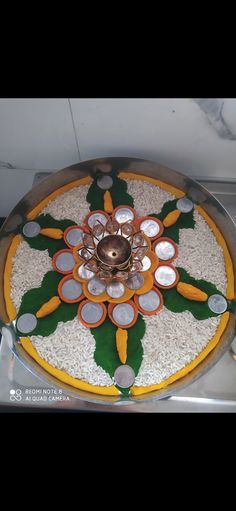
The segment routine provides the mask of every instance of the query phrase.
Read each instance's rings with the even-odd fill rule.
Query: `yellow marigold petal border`
[[[184,192],[178,188],[158,180],[158,179],[151,178],[151,177],[133,173],[129,172],[119,172],[118,175],[121,179],[126,179],[124,178],[139,180],[145,181],[173,194],[174,195],[178,198],[183,198],[181,197],[185,196],[185,192]]]
[[[16,309],[11,298],[11,280],[10,280],[13,264],[13,259],[16,253],[17,248],[20,243],[23,239],[21,235],[16,235],[13,239],[8,250],[4,272],[3,278],[4,294],[6,309],[10,321],[14,320],[17,314]]]
[[[81,390],[103,395],[118,396],[120,394],[118,390],[114,385],[108,386],[95,386],[82,381],[73,377],[69,375],[63,371],[55,368],[39,356],[38,352],[36,350],[33,346],[29,338],[21,338],[21,343],[26,352],[44,369],[49,373],[54,376],[59,380],[67,384],[77,388]]]

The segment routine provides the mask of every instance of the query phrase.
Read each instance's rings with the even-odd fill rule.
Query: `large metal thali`
[[[0,297],[0,319],[3,325],[3,335],[7,335],[14,353],[25,367],[44,382],[51,385],[64,390],[67,394],[82,400],[96,403],[115,404],[141,402],[154,397],[158,399],[168,397],[193,382],[207,372],[221,357],[232,343],[235,333],[235,314],[234,309],[230,314],[230,319],[224,332],[219,342],[212,352],[193,370],[187,375],[164,389],[140,396],[128,398],[122,396],[118,397],[100,396],[76,389],[59,381],[50,375],[31,358],[24,350],[15,335],[13,327],[10,323],[5,307],[3,291],[3,274],[7,252],[18,226],[26,220],[27,213],[52,192],[58,188],[70,182],[88,175],[93,175],[98,168],[106,170],[110,167],[118,171],[141,174],[161,180],[183,190],[194,203],[200,204],[215,222],[224,236],[230,252],[234,267],[236,273],[236,228],[234,223],[227,212],[211,193],[198,183],[185,175],[153,162],[136,158],[118,157],[108,157],[81,162],[53,174],[34,187],[16,206],[4,223],[0,232],[0,270],[1,274]]]

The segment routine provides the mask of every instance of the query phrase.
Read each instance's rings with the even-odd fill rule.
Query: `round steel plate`
[[[10,214],[6,220],[0,232],[1,242],[1,249],[0,253],[1,267],[0,291],[1,295],[0,304],[0,318],[3,324],[9,324],[9,317],[4,303],[3,276],[5,262],[11,239],[6,233],[10,232],[12,219],[18,214],[24,219],[39,203],[60,187],[87,176],[94,176],[95,169],[106,166],[108,170],[112,168],[124,174],[130,172],[137,175],[137,179],[142,175],[162,181],[183,191],[189,199],[202,206],[205,211],[213,220],[221,232],[228,246],[231,255],[234,271],[236,275],[236,228],[230,216],[218,200],[205,188],[201,184],[185,175],[163,166],[156,162],[127,157],[112,157],[95,159],[78,163],[50,175],[25,195]],[[26,353],[16,337],[14,344],[14,352],[16,356],[29,370],[36,378],[40,378],[46,385],[53,386],[57,389],[64,389],[65,393],[71,397],[72,407],[82,409],[89,406],[91,410],[94,405],[84,405],[83,401],[94,403],[103,410],[105,404],[114,407],[123,403],[131,404],[135,402],[137,407],[151,399],[154,408],[156,399],[162,399],[174,394],[189,385],[208,372],[219,360],[229,348],[234,338],[236,325],[235,312],[231,310],[228,323],[216,346],[200,364],[180,379],[159,390],[138,396],[133,395],[131,400],[123,396],[112,396],[108,395],[98,396],[92,392],[86,392],[59,381],[56,377],[51,375]],[[149,208],[151,213],[154,208]]]

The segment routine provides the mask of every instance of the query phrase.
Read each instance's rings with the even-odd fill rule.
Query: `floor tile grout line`
[[[68,98],[69,107],[71,116],[72,122],[74,133],[75,138],[78,152],[79,160],[80,162],[81,160],[81,156],[80,152],[79,143],[76,130],[74,118],[72,108],[70,99]]]

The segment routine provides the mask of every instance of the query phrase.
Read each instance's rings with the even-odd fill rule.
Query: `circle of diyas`
[[[178,254],[177,245],[169,238],[161,237],[164,228],[162,222],[154,217],[138,217],[136,211],[128,206],[118,206],[113,212],[112,216],[101,210],[95,210],[88,214],[83,225],[71,226],[64,231],[64,239],[69,248],[58,251],[53,257],[53,268],[65,275],[58,286],[58,293],[63,302],[70,303],[80,302],[78,309],[78,317],[82,324],[90,328],[96,327],[103,323],[107,313],[114,324],[121,328],[129,328],[136,323],[139,311],[145,315],[152,315],[158,313],[163,308],[163,298],[158,288],[170,288],[175,286],[180,278],[176,268],[169,264]],[[142,245],[138,245],[132,232],[130,242],[133,257],[135,262],[135,252],[146,244],[147,250],[144,259],[144,268],[120,284],[117,280],[105,282],[98,277],[95,272],[86,269],[86,260],[80,256],[80,251],[83,247],[83,233],[92,234],[94,224],[101,223],[103,227],[103,236],[107,236],[106,227],[112,217],[113,221],[119,221],[121,235],[122,237],[122,228],[125,224],[134,226],[134,233],[143,237]],[[159,259],[154,248],[162,241],[173,247],[173,253],[167,263]],[[163,284],[162,279],[158,279],[158,272],[166,268],[170,269],[175,277],[174,281],[167,285]],[[88,259],[92,259],[96,254],[96,247],[94,243],[85,249],[90,251]],[[94,304],[94,317],[95,321],[93,321],[92,304]],[[129,322],[125,323],[126,312]],[[81,288],[76,289],[76,283]],[[63,294],[63,285],[66,290]],[[114,235],[109,235],[108,240]],[[108,302],[107,306],[102,302]]]

